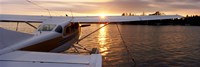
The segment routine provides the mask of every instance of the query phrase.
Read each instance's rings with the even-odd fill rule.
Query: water
[[[125,41],[125,43],[130,51],[131,56],[135,59],[137,67],[199,67],[200,63],[200,31],[200,27],[196,26],[150,26],[130,25],[119,25],[120,30],[123,38]],[[116,25],[115,24],[111,24],[100,30],[81,42],[83,44],[84,44],[89,47],[94,47],[100,48],[101,53],[103,56],[103,66],[106,67],[132,67],[133,63],[130,58],[123,43]],[[87,34],[93,30],[103,25],[93,25],[90,27],[86,28],[82,28],[83,32],[83,35]]]
[[[118,30],[116,24],[109,24],[109,25],[101,29],[95,33],[80,42],[80,44],[81,44],[89,48],[89,49],[94,48],[99,48],[101,53],[103,57],[103,67],[130,67],[134,66],[134,64],[130,58],[134,58],[136,62],[136,66],[139,67],[199,67],[200,65],[200,27],[196,26],[148,26],[142,25],[144,26],[136,25],[118,25],[125,43],[123,43]],[[84,36],[95,30],[101,26],[103,26],[103,24],[93,24],[89,27],[82,28],[82,36]],[[19,31],[25,31],[25,33],[29,33],[34,32],[33,28],[26,28],[26,26],[24,30],[24,25],[21,24]],[[6,28],[8,29],[15,30],[14,28],[16,28],[16,24],[10,24],[13,28]],[[131,50],[128,54],[126,47],[125,49],[125,45],[128,46],[128,50]],[[0,24],[0,27],[6,27],[8,26]]]

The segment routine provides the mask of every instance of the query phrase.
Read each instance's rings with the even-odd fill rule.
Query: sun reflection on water
[[[106,34],[107,36],[106,30],[107,32],[107,28],[105,27],[104,27],[100,29],[98,36],[98,40],[100,47],[100,51],[103,56],[107,55],[109,53],[107,52],[109,47],[106,46],[107,42],[106,39],[107,41]],[[100,27],[104,26],[106,24],[100,24]]]

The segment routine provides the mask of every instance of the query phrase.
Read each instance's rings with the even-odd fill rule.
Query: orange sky
[[[160,11],[166,14],[179,14],[184,16],[188,14],[191,15],[200,15],[200,5],[199,7],[200,1],[198,0],[29,0],[36,4],[42,7],[39,7],[30,3],[25,0],[1,0],[0,3],[0,14],[14,14],[33,15],[48,15],[48,13],[46,9],[50,10],[50,13],[55,16],[63,16],[66,14],[71,15],[71,10],[73,13],[73,15],[78,16],[86,16],[103,15],[101,14],[108,15],[120,15],[125,12],[129,13],[133,13],[139,15],[143,12],[148,13],[146,14],[152,13],[156,11]]]

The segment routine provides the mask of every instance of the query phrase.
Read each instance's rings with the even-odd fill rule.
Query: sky
[[[120,15],[123,13],[132,13],[137,15],[141,15],[143,12],[147,14],[153,13],[157,11],[164,12],[162,13],[169,14],[177,14],[185,16],[188,15],[200,15],[200,0],[28,0],[32,2],[33,3],[31,3],[26,0],[0,0],[0,14],[9,14],[28,15],[49,15],[48,11],[48,9],[51,14],[51,15],[58,16],[64,16],[65,14],[79,16],[89,16],[108,15]]]

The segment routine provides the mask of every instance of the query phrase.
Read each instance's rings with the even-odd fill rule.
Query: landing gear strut
[[[96,48],[92,48],[92,50],[90,50],[81,45],[82,44],[77,43],[71,46],[76,50],[74,51],[79,54],[80,54],[80,53],[79,49],[87,51],[89,54],[99,54],[99,50]]]

